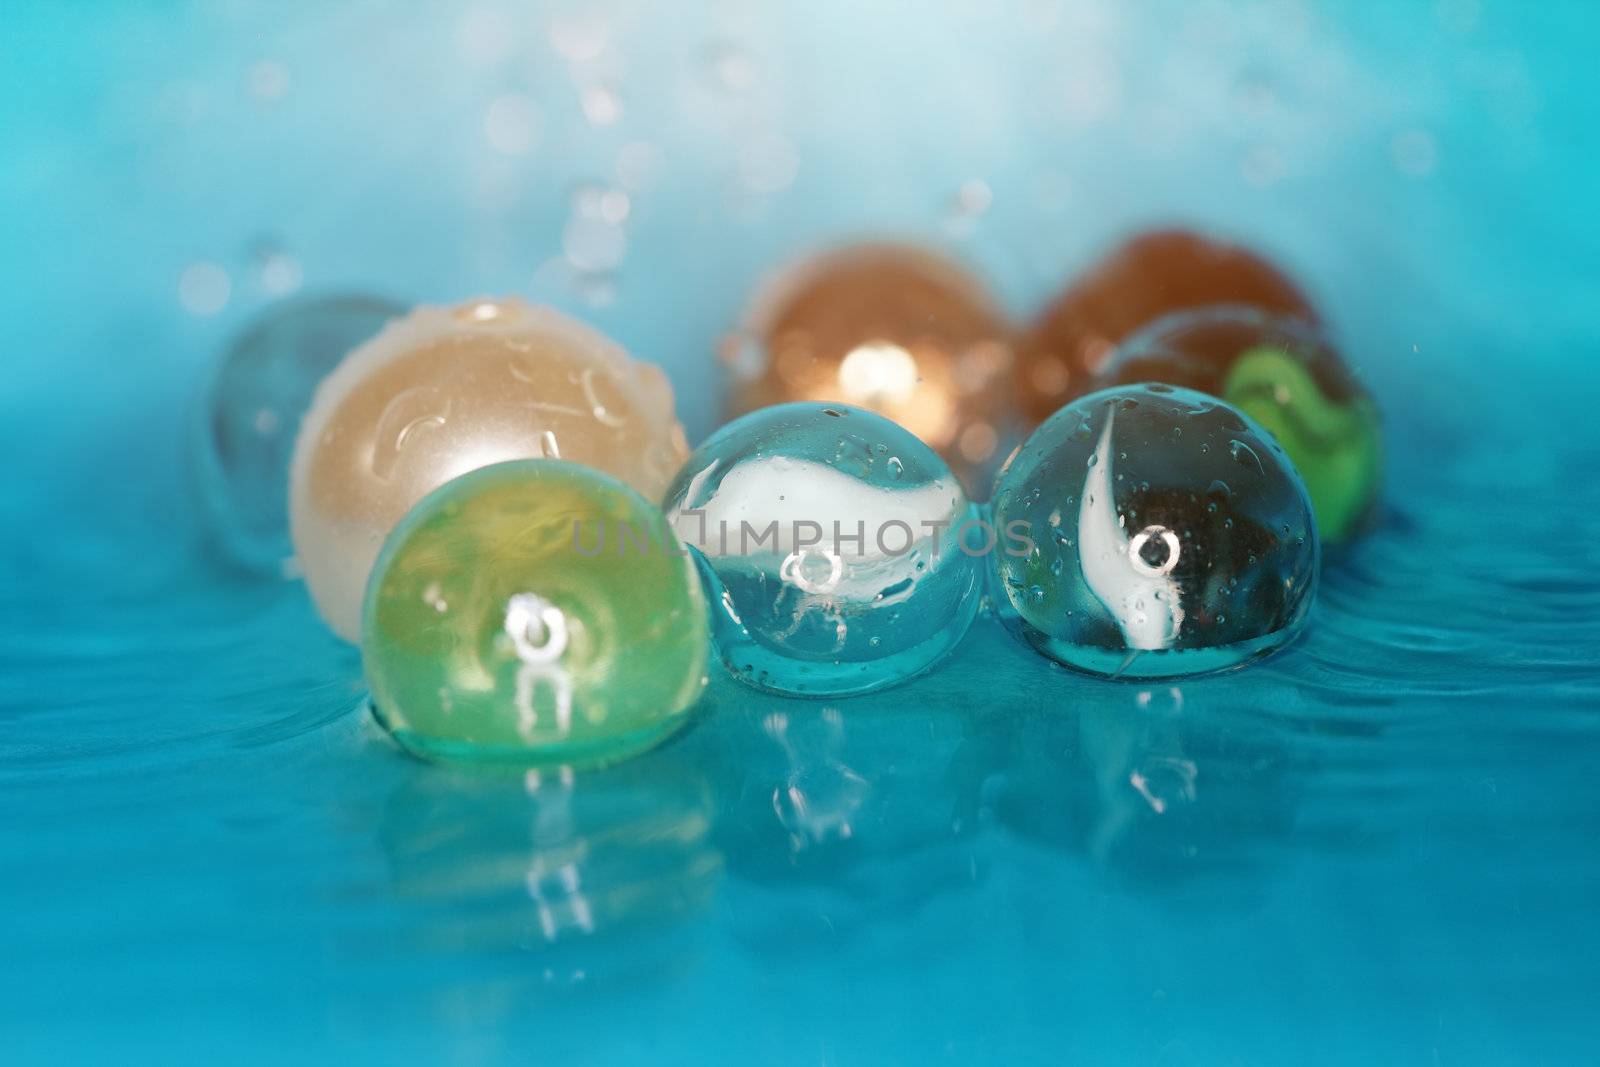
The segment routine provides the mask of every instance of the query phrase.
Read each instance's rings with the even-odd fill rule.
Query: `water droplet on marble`
[[[401,453],[417,435],[446,426],[448,406],[442,393],[436,388],[424,387],[404,391],[391,400],[380,417],[375,431],[371,470],[376,477],[386,480],[392,476]]]

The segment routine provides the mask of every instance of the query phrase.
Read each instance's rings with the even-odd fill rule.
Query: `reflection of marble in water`
[[[823,709],[818,717],[831,741],[824,745],[830,752],[819,759],[809,759],[790,739],[790,716],[781,712],[774,712],[763,722],[767,733],[783,747],[791,770],[787,778],[773,789],[773,811],[789,833],[792,847],[797,852],[812,845],[853,837],[851,821],[870,795],[871,786],[866,779],[830,754],[843,741],[843,720],[838,708]]]
[[[604,771],[577,771],[567,768],[520,773],[462,772],[421,766],[390,798],[380,833],[395,889],[402,898],[421,906],[413,926],[420,948],[453,956],[529,954],[533,966],[519,969],[533,986],[570,985],[598,978],[645,979],[673,969],[696,952],[694,917],[708,905],[720,880],[723,860],[711,837],[714,802],[709,779],[681,744]]]
[[[1172,723],[1183,710],[1183,693],[1177,686],[1161,690],[1145,689],[1138,692],[1135,703],[1145,717],[1145,729],[1106,730],[1096,718],[1080,719],[1082,751],[1092,767],[1099,804],[1088,838],[1088,853],[1100,864],[1113,862],[1119,844],[1136,829],[1138,822],[1149,814],[1177,816],[1179,805],[1195,802],[1198,768],[1184,753]],[[1170,779],[1175,776],[1182,785],[1174,791]]]
[[[540,928],[547,942],[554,942],[566,928],[589,934],[594,933],[594,910],[584,890],[580,854],[568,849],[551,853],[533,852],[525,878],[528,896],[537,908]],[[566,840],[575,836],[571,809],[574,775],[570,768],[562,767],[554,775],[545,775],[537,770],[529,770],[523,778],[527,794],[536,801],[535,840]]]
[[[1286,743],[1267,727],[1249,720],[1233,709],[1214,706],[1177,686],[1102,688],[1089,700],[1017,721],[997,808],[1001,821],[1026,837],[1084,856],[1117,880],[1163,893],[1226,885],[1220,899],[1236,901],[1247,897],[1239,891],[1261,877],[1260,860],[1274,850],[1261,847],[1290,833],[1295,799],[1288,780]]]
[[[738,735],[738,755],[744,786],[717,827],[717,840],[735,877],[753,889],[755,905],[738,909],[735,929],[741,941],[783,952],[817,952],[853,937],[893,938],[908,913],[968,888],[978,876],[974,821],[963,816],[973,806],[958,791],[977,782],[952,773],[951,758],[965,749],[972,718],[950,703],[909,701],[904,692],[855,698],[846,705],[827,707],[743,692],[718,720],[719,728]],[[921,684],[937,686],[937,675]],[[967,932],[951,928],[952,938]]]

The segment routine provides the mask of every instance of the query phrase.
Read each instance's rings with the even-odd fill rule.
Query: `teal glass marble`
[[[1093,674],[1132,678],[1170,677],[1231,669],[1270,653],[1290,641],[1305,622],[1318,578],[1320,544],[1306,488],[1278,442],[1238,410],[1211,396],[1161,383],[1103,389],[1060,409],[1026,441],[997,478],[992,509],[994,525],[1028,544],[995,554],[996,603],[1003,622],[1022,639],[1057,662]]]
[[[228,560],[252,570],[277,572],[292,555],[287,510],[289,468],[298,429],[319,384],[349,351],[377,334],[388,321],[404,313],[403,307],[376,297],[348,294],[297,297],[270,306],[224,350],[204,389],[195,419],[196,435],[193,457],[199,496],[209,538]]]
[[[694,452],[666,494],[665,507],[679,537],[696,551],[712,591],[714,639],[722,660],[736,677],[759,688],[789,694],[819,696],[867,692],[900,682],[929,667],[960,640],[975,614],[982,594],[982,528],[975,510],[944,460],[909,431],[880,415],[841,404],[795,403],[764,408],[727,424]]]

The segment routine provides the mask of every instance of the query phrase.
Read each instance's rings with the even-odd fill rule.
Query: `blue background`
[[[0,13],[0,737],[0,1026],[13,1062],[373,1060],[651,1062],[1575,1063],[1600,1057],[1596,733],[1600,720],[1600,433],[1596,432],[1600,7],[1582,0],[1409,2],[792,4],[10,3]],[[1386,412],[1391,467],[1381,528],[1328,571],[1309,635],[1289,653],[1235,676],[1154,688],[1091,681],[1051,667],[982,624],[943,668],[899,690],[829,706],[753,695],[718,677],[696,728],[650,757],[574,779],[464,776],[403,758],[365,715],[358,660],[319,628],[300,588],[220,574],[200,554],[184,454],[197,385],[236,329],[288,293],[359,289],[414,302],[516,292],[576,312],[670,371],[692,440],[715,426],[720,385],[714,351],[758,281],[796,255],[838,239],[889,233],[941,246],[979,271],[1020,319],[1130,228],[1175,220],[1211,227],[1271,252],[1305,284]],[[583,217],[592,187],[628,197],[620,226]]]

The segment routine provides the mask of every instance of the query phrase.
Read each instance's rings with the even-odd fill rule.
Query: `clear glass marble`
[[[843,405],[794,403],[758,410],[725,426],[694,452],[668,491],[664,503],[678,536],[697,551],[712,588],[714,636],[722,659],[735,676],[761,689],[801,695],[857,694],[893,684],[926,669],[962,638],[981,600],[984,533],[974,509],[944,460],[908,430],[872,412]]]
[[[682,725],[704,687],[709,641],[706,605],[694,566],[657,508],[618,480],[577,464],[525,459],[480,468],[429,494],[394,530],[374,568],[365,599],[363,659],[378,716],[402,745],[423,755],[464,760],[550,764],[609,763],[650,747]]]
[[[575,461],[609,473],[655,501],[687,454],[687,442],[675,417],[672,390],[661,368],[635,360],[607,337],[564,314],[515,299],[484,299],[452,307],[419,307],[349,356],[321,386],[297,442],[291,475],[290,518],[296,554],[313,600],[332,630],[350,641],[359,639],[362,589],[385,537],[406,512],[433,489],[472,469],[512,459],[543,458]]]
[[[227,347],[205,386],[197,414],[193,457],[202,511],[210,538],[230,560],[256,570],[280,573],[292,553],[287,510],[289,471],[296,435],[318,385],[349,352],[378,333],[387,322],[404,314],[402,306],[372,296],[341,294],[294,298],[271,306]]]
[[[1158,383],[1103,390],[1077,400],[1046,421],[1011,459],[998,477],[992,507],[992,523],[1007,536],[1004,549],[993,555],[997,607],[1008,626],[1037,650],[1068,666],[1100,675],[1136,678],[1188,675],[1234,668],[1276,650],[1292,639],[1306,620],[1318,576],[1320,544],[1306,489],[1280,444],[1238,410],[1211,396]]]

